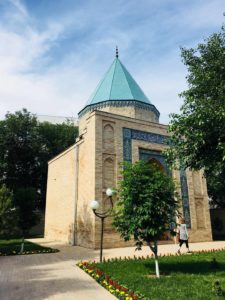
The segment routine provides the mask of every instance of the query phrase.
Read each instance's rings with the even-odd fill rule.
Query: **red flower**
[[[108,282],[110,278],[108,274],[106,274],[105,277],[106,281]]]

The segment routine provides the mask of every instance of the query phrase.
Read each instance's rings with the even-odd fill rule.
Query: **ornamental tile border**
[[[86,114],[87,112],[91,112],[96,110],[111,106],[116,107],[125,107],[132,106],[143,109],[145,110],[154,112],[157,117],[157,122],[159,119],[160,114],[159,112],[153,104],[149,104],[141,102],[142,101],[132,100],[107,100],[95,104],[91,104],[84,107],[78,114],[78,116],[79,118]]]
[[[186,170],[182,168],[180,170],[180,175],[181,193],[182,198],[183,214],[184,218],[188,228],[191,228],[190,208],[189,203],[189,199],[188,188],[187,181]]]

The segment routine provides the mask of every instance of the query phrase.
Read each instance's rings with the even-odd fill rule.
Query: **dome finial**
[[[119,57],[118,46],[116,46],[116,58],[118,58]]]

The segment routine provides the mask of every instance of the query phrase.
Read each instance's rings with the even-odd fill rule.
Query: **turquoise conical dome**
[[[106,107],[124,107],[124,108],[129,106],[138,107],[143,110],[147,110],[153,112],[155,116],[155,120],[158,120],[160,113],[150,101],[122,63],[121,62],[118,57],[118,54],[110,67],[92,95],[91,96],[85,106],[78,114],[79,118],[88,112],[95,110],[100,110]]]
[[[139,86],[118,58],[115,59],[107,72],[102,80],[97,87],[95,91],[90,98],[86,105],[94,104],[105,101],[110,100],[121,100],[119,101],[135,100],[143,102],[149,104],[151,103]]]

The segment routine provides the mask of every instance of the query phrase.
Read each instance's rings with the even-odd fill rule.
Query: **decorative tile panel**
[[[183,215],[188,228],[191,228],[191,221],[190,214],[189,199],[188,188],[187,181],[186,170],[182,168],[180,170],[180,175],[181,191],[182,199],[183,211]]]
[[[131,140],[131,129],[123,128],[123,149],[124,157],[124,161],[127,161],[132,162],[132,157]]]
[[[154,143],[161,144],[167,144],[168,137],[163,135],[153,133],[145,132],[137,130],[132,130],[132,139],[139,140],[141,140]]]

